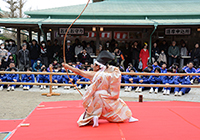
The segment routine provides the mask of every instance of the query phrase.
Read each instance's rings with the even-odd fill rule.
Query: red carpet
[[[7,139],[14,140],[79,140],[77,139],[86,140],[148,140],[188,140],[200,140],[200,103],[184,102],[145,102],[141,103],[135,102],[127,102],[134,115],[133,116],[139,119],[139,122],[131,123],[109,123],[104,120],[100,120],[100,126],[97,128],[92,128],[92,126],[78,127],[76,122],[84,110],[81,105],[82,101],[65,101],[61,102],[44,102],[39,105],[46,105],[43,107],[38,107],[27,117],[23,123],[30,123],[30,127],[17,127],[11,134]]]
[[[0,120],[0,130],[1,134],[3,132],[10,132],[14,130],[22,121],[23,120]]]

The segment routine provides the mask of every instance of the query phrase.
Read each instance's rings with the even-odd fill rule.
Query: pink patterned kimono
[[[98,116],[101,119],[105,119],[109,121],[110,122],[123,122],[127,120],[132,116],[132,112],[131,111],[123,100],[119,98],[120,91],[121,77],[121,73],[118,68],[111,66],[109,68],[104,71],[106,72],[97,72],[94,77],[91,84],[83,97],[83,107],[87,110],[85,111],[87,112],[82,114],[77,122],[79,126],[83,126],[88,124],[92,121],[94,116]]]

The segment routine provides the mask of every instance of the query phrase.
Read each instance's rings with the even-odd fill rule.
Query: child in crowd
[[[84,64],[85,69],[87,72],[90,68],[90,66],[87,59]]]
[[[150,84],[161,84],[162,80],[161,81],[161,76],[150,76],[149,81]],[[158,67],[156,67],[154,71],[154,73],[161,73],[161,69]],[[151,87],[149,93],[153,93],[154,91],[153,87]],[[155,88],[155,94],[157,94],[158,93],[158,89],[160,88],[156,87]]]
[[[178,76],[175,80],[175,82],[174,83],[178,85],[178,84],[181,85],[190,85],[191,84],[190,79],[188,76]],[[175,87],[175,91],[174,89],[175,94],[173,95],[177,96],[181,96],[184,95],[184,94],[189,92],[191,89],[189,88],[184,88],[186,87],[182,88]],[[180,69],[179,68],[178,73],[186,73],[184,70]]]
[[[172,73],[177,73],[176,65],[175,67],[174,65],[170,68],[172,69]]]
[[[188,68],[189,63],[188,61],[187,65],[182,68],[184,71]]]
[[[161,69],[161,73],[167,73],[167,64],[163,62]],[[165,76],[161,76],[161,80],[163,81],[163,77]],[[161,90],[164,91],[164,88]]]
[[[194,66],[193,62],[189,62],[188,67],[189,68],[186,68],[185,72],[188,73],[196,73],[196,69],[192,66]],[[190,76],[191,83],[192,85],[194,81],[196,77],[197,76]]]
[[[72,67],[76,68],[74,67],[76,67],[76,63],[74,62],[72,62]]]
[[[81,65],[82,65],[78,59],[77,59],[75,68],[76,68],[80,69]]]
[[[34,74],[22,74],[21,79],[22,82],[26,82],[33,83],[35,82],[35,78]],[[34,86],[31,85],[23,85],[23,90],[28,90]],[[32,68],[26,68],[25,71],[30,72],[32,71]]]
[[[166,63],[163,63],[161,69],[161,73],[167,73],[167,67]]]
[[[83,86],[83,84],[77,84],[77,83],[82,81],[83,82],[87,82],[91,81],[87,78],[84,78],[84,77],[80,75],[76,75],[76,84],[78,89],[81,89]],[[85,70],[85,66],[84,68],[83,66],[79,69],[84,70]],[[85,88],[86,91],[88,87],[88,86],[86,83]]]
[[[199,84],[200,82],[200,76],[196,76],[196,77],[198,81]],[[200,66],[196,71],[196,73],[200,73]]]
[[[10,82],[13,83],[19,81],[19,75],[17,74],[7,74],[6,78],[6,82]],[[7,91],[11,91],[10,90],[14,91],[14,90],[16,86],[17,85],[11,84],[9,84],[7,88]],[[15,68],[13,66],[11,69],[11,72],[15,72]]]
[[[141,76],[140,80],[139,78],[139,83],[142,84],[149,84],[149,76],[143,75],[145,76]],[[136,92],[143,92],[141,91],[145,88],[141,86],[142,87],[137,87],[135,91]],[[150,72],[149,69],[144,69],[143,72],[145,73],[149,73]]]
[[[52,82],[55,83],[62,83],[62,76],[60,75],[53,75],[52,78]],[[57,72],[55,73],[59,72],[58,65],[55,65],[53,71],[53,72]],[[52,86],[52,89],[56,89],[59,87],[57,86]]]
[[[6,74],[0,74],[0,82],[6,82],[6,76],[7,78]],[[4,86],[4,85],[1,84],[0,87],[0,91],[2,91]],[[1,71],[5,71],[5,68],[1,68]]]
[[[34,72],[38,72],[41,71],[42,64],[40,60],[37,60],[33,65],[32,67]]]
[[[135,75],[126,75],[124,76],[125,82],[126,83],[138,83],[139,79],[140,79],[139,76]],[[125,86],[125,92],[129,92],[133,89],[135,88],[132,86],[127,87],[129,86]],[[137,71],[133,68],[131,68],[130,71],[130,73],[134,73]]]
[[[148,65],[147,68],[151,74],[152,73],[154,72],[153,67],[152,65]]]
[[[74,75],[69,75],[69,78],[68,75],[63,75],[62,78],[62,82],[66,84],[73,84],[70,82],[72,81],[74,84],[76,81],[76,76]],[[64,89],[70,89],[70,86],[64,86]],[[68,73],[72,73],[73,72],[68,70]],[[65,70],[65,72],[66,72],[66,71]],[[70,80],[71,78],[71,81]]]
[[[41,83],[48,83],[49,81],[49,75],[38,75],[38,82]],[[42,72],[47,72],[47,68],[45,67],[43,67],[41,71]],[[41,91],[42,89],[46,89],[46,85],[43,86],[42,84],[40,87]]]
[[[163,84],[167,85],[172,84],[174,84],[175,77],[173,76],[164,76],[163,79]],[[164,87],[164,90],[163,95],[170,95],[171,89],[170,87]],[[172,69],[167,69],[167,73],[170,73],[168,74],[172,73]]]
[[[174,63],[173,65],[175,66],[177,71],[178,71],[179,67],[179,63]]]
[[[154,61],[153,66],[152,64],[153,70],[154,72],[155,68],[158,68],[156,67],[160,68],[159,64],[158,66],[158,61]]]
[[[53,67],[57,66],[58,68],[58,60],[56,59],[54,59],[52,65]]]
[[[69,84],[69,79],[68,75],[66,75],[62,75],[62,79],[63,83],[68,84]],[[64,86],[64,89],[70,89],[70,86]],[[70,76],[72,77],[74,75],[69,75]]]
[[[126,71],[126,72],[130,72],[130,70],[133,66],[132,63],[129,63],[127,68]]]
[[[47,69],[45,65],[42,65],[41,70],[41,72],[43,68],[46,68],[47,72],[50,72],[50,68],[52,65],[51,63]]]

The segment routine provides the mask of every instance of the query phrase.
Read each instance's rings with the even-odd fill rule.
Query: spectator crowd
[[[133,73],[141,72],[148,73],[146,72],[157,73],[200,73],[199,63],[200,55],[200,48],[197,42],[192,50],[188,50],[186,43],[182,40],[178,47],[176,41],[172,41],[171,45],[167,45],[165,39],[160,46],[156,41],[152,45],[152,49],[148,51],[148,44],[141,45],[136,41],[132,43],[125,43],[122,48],[117,41],[113,40],[97,47],[94,45],[94,41],[88,42],[83,41],[81,42],[77,38],[74,43],[67,39],[65,50],[66,60],[68,64],[77,68],[88,71],[93,69],[93,56],[98,55],[95,53],[104,50],[112,52],[115,56],[115,60],[108,63],[117,66],[123,72],[135,72]],[[14,40],[6,40],[5,43],[0,44],[0,67],[1,71],[21,71],[48,72],[51,65],[53,68],[53,72],[65,72],[65,69],[60,65],[63,61],[63,48],[58,44],[58,40],[54,40],[53,44],[49,39],[48,42],[42,41],[39,45],[35,39],[28,43],[24,40],[19,52]],[[185,76],[140,76],[122,75],[122,83],[137,83],[141,84],[140,87],[131,87],[125,86],[124,88],[125,92],[129,92],[134,89],[137,92],[141,92],[146,89],[151,93],[157,93],[162,90],[164,95],[168,95],[173,91],[175,96],[181,96],[190,91],[190,88],[152,88],[154,87],[148,88],[142,87],[143,84],[193,84],[196,79],[200,83],[200,77],[196,76],[189,77]],[[49,75],[31,75],[25,74],[21,75],[15,74],[1,74],[0,81],[10,82],[10,85],[0,85],[0,91],[6,86],[8,91],[16,89],[14,82],[28,82],[49,83]],[[84,86],[86,90],[89,85],[76,84],[80,81],[88,81],[90,80],[78,75],[63,76],[61,75],[53,75],[53,83],[66,83],[70,84],[70,79],[77,85],[80,90]],[[23,90],[29,90],[32,86],[23,85]],[[184,56],[190,56],[186,62]],[[45,89],[47,86],[40,86],[41,89]],[[65,86],[64,89],[70,89],[70,86]],[[53,89],[57,89],[59,86],[53,86]],[[151,59],[150,61],[149,51],[151,51]]]

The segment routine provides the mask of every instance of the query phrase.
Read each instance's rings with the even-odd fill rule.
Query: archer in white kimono
[[[93,123],[93,127],[97,127],[98,125],[98,119],[105,119],[109,121],[110,122],[124,122],[127,120],[130,122],[134,122],[139,120],[132,117],[132,113],[131,111],[123,100],[119,98],[120,91],[121,77],[121,73],[117,67],[111,66],[107,67],[101,63],[105,63],[104,64],[110,60],[114,59],[114,56],[110,53],[106,51],[102,51],[97,58],[97,60],[93,68],[93,72],[82,71],[78,69],[68,66],[70,65],[64,64],[63,66],[67,69],[69,69],[78,74],[90,79],[91,83],[83,97],[83,107],[84,107],[86,111],[82,114],[77,122],[79,126],[83,126],[89,124],[89,123]]]

